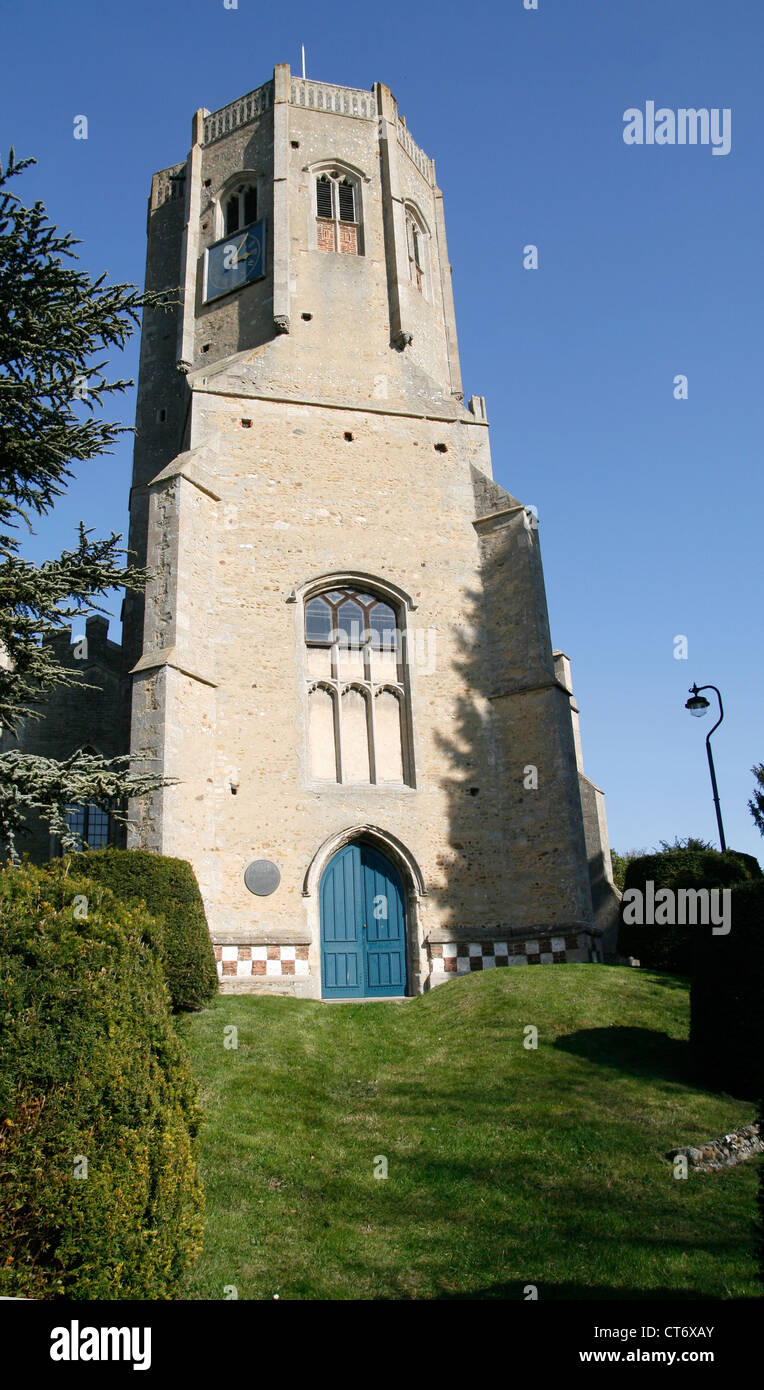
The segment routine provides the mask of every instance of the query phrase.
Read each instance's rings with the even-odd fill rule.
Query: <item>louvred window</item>
[[[316,195],[317,197],[317,214],[319,218],[333,219],[332,183],[324,176],[317,181]]]
[[[358,255],[360,251],[360,225],[358,188],[352,179],[336,171],[319,174],[316,180],[316,209],[317,225],[316,244],[319,250]]]
[[[346,222],[355,222],[355,209],[354,190],[352,185],[346,179],[339,184],[339,210],[340,220]]]

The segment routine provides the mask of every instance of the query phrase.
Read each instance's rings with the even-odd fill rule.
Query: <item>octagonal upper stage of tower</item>
[[[285,64],[276,66],[272,80],[217,112],[197,111],[192,124],[193,143],[186,161],[154,175],[149,211],[147,288],[182,287],[173,325],[161,310],[145,311],[142,351],[144,385],[170,384],[179,367],[194,388],[206,391],[375,407],[485,425],[484,416],[464,409],[441,191],[436,182],[434,162],[415,143],[389,89],[379,82],[369,91],[296,78]]]

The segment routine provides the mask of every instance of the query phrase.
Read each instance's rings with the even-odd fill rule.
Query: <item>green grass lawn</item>
[[[519,966],[463,978],[416,999],[367,1004],[330,1004],[230,995],[181,1023],[201,1085],[206,1119],[202,1135],[202,1168],[207,1197],[207,1227],[203,1256],[187,1278],[183,1297],[218,1300],[234,1284],[240,1298],[523,1298],[524,1285],[537,1284],[540,1298],[757,1297],[752,1238],[758,1158],[729,1171],[677,1180],[663,1153],[673,1146],[707,1140],[755,1117],[754,1104],[699,1090],[688,1077],[688,987],[676,977],[591,965]],[[524,1049],[524,1026],[538,1028],[538,1050]],[[238,1028],[238,1050],[224,1048],[224,1027]],[[388,1179],[373,1176],[376,1157],[387,1158]]]

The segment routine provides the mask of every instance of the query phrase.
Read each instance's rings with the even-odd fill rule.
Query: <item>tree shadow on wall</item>
[[[491,695],[485,660],[488,640],[481,593],[471,589],[464,597],[464,623],[449,632],[449,653],[454,652],[448,676],[461,691],[451,705],[452,721],[432,731],[440,770],[438,781],[447,798],[447,842],[441,849],[437,859],[442,875],[440,882],[429,883],[430,900],[437,905],[437,921],[440,926],[489,928],[502,926],[501,916],[487,897],[485,886],[507,856],[502,826],[503,799],[500,792],[501,808],[496,803],[497,790],[506,780],[499,752],[492,738],[490,719],[481,710],[481,702]],[[435,658],[437,664],[447,659],[444,653],[436,649]]]
[[[503,513],[501,526],[480,542],[480,583],[463,591],[462,620],[448,631],[448,652],[437,650],[436,662],[449,661],[448,678],[456,689],[447,704],[451,718],[434,731],[433,739],[441,769],[439,781],[448,801],[448,839],[439,862],[443,878],[428,886],[438,925],[469,928],[491,940],[491,931],[524,922],[518,906],[538,926],[559,916],[554,904],[570,876],[570,846],[551,832],[542,843],[540,821],[568,825],[553,800],[565,792],[557,777],[549,777],[546,765],[545,720],[557,720],[559,711],[532,702],[549,697],[555,675],[537,546],[539,536],[527,526],[519,503],[481,475],[476,484],[478,519],[489,519],[494,511]],[[539,764],[537,788],[525,786],[527,764]],[[517,701],[494,702],[516,691]],[[507,522],[506,511],[515,508],[515,515]],[[421,692],[428,677],[418,681]]]

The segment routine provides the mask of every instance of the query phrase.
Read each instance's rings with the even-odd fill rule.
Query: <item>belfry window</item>
[[[231,177],[220,190],[215,199],[214,232],[216,239],[205,250],[202,298],[206,304],[265,277],[267,268],[266,249],[266,222],[258,197],[258,178],[254,171],[243,171]],[[201,226],[206,230],[209,224],[206,220]]]
[[[241,184],[228,193],[224,200],[223,207],[224,235],[229,236],[257,221],[257,188],[252,184]]]
[[[309,747],[310,779],[317,781],[353,784],[400,785],[410,780],[408,774],[406,700],[406,673],[397,613],[390,603],[373,594],[343,587],[322,592],[308,600],[305,606],[305,637],[307,655]]]
[[[315,184],[317,244],[319,250],[360,255],[360,191],[357,183],[346,175],[336,171],[323,172],[317,176]]]

